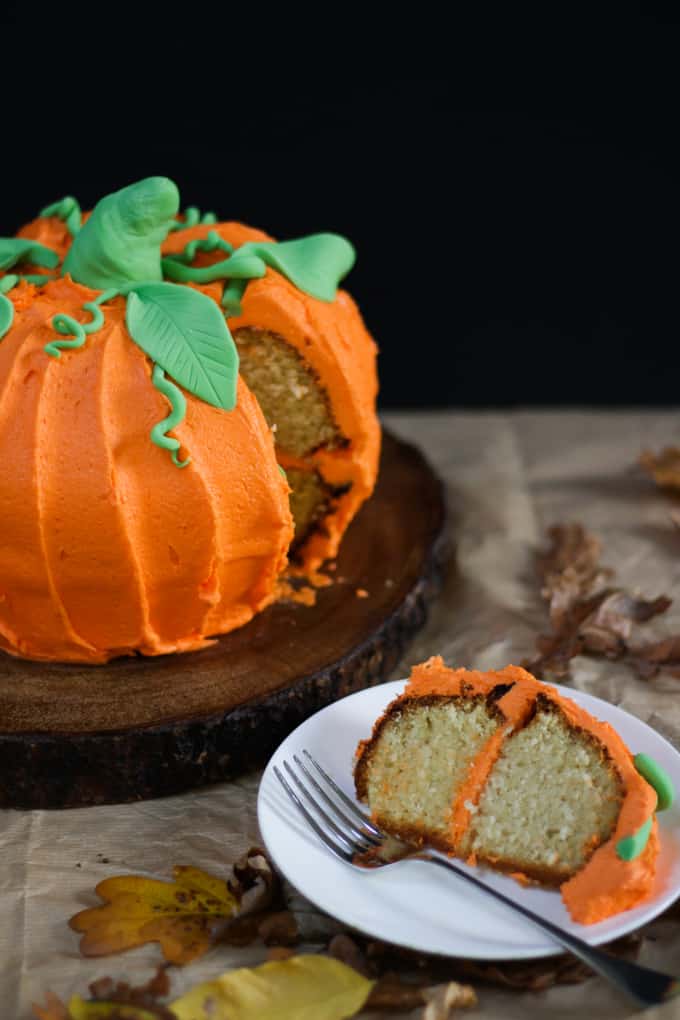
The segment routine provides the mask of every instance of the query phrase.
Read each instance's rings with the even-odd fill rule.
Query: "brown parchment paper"
[[[605,561],[615,566],[622,581],[651,597],[666,592],[678,601],[649,634],[680,630],[680,535],[668,516],[672,503],[635,467],[640,450],[680,442],[680,412],[552,412],[500,413],[416,413],[384,415],[385,425],[423,448],[447,484],[456,557],[441,598],[395,676],[405,675],[412,663],[439,652],[449,664],[492,669],[521,659],[532,652],[534,636],[545,626],[546,616],[532,571],[532,555],[550,522],[579,520],[602,537]],[[48,988],[63,998],[86,991],[88,983],[103,974],[137,983],[150,977],[161,957],[157,945],[98,960],[83,960],[66,920],[78,910],[97,902],[92,889],[103,878],[128,872],[169,878],[173,864],[188,863],[218,874],[259,838],[256,820],[257,773],[243,779],[174,798],[137,804],[54,812],[0,812],[0,1016],[9,1020],[29,1018],[31,1001],[42,1001]],[[595,977],[581,985],[556,987],[538,994],[478,986],[479,1006],[467,1014],[485,1020],[549,1017],[621,1018],[636,1015],[634,1007],[604,982]],[[680,682],[664,676],[645,684],[620,665],[582,658],[574,661],[574,686],[603,697],[650,723],[680,748]],[[261,963],[266,953],[260,945],[239,950],[219,945],[200,961],[171,972],[173,995],[233,967]],[[639,961],[680,975],[680,910],[645,927]],[[334,924],[297,896],[293,902],[310,948],[334,928]],[[646,1013],[650,1019],[680,1017],[680,1001]]]

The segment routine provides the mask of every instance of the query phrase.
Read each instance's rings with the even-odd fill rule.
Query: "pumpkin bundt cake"
[[[367,367],[366,348],[375,353],[350,300],[335,288],[354,260],[350,244],[335,234],[246,247],[245,240],[265,236],[241,226],[212,235],[214,216],[191,209],[180,215],[177,188],[166,178],[150,178],[103,198],[88,215],[70,197],[49,207],[15,238],[0,239],[0,454],[6,467],[0,476],[0,649],[32,659],[98,663],[133,651],[149,655],[200,649],[210,638],[243,625],[275,598],[296,531],[290,506],[297,515],[298,547],[306,539],[310,566],[335,553],[344,528],[375,482],[379,436],[374,406],[375,375],[352,392],[354,367],[336,367],[339,382],[325,390],[323,411],[339,430],[334,444],[320,416],[306,424],[307,447],[297,464],[276,456],[273,425],[288,435],[286,414],[271,424],[265,386],[259,396],[238,363],[250,333],[282,332],[278,319],[262,313],[283,287],[291,306],[299,289],[312,288],[318,297],[303,293],[297,302],[309,317],[306,340],[286,335],[287,351],[300,339],[300,372],[316,373],[319,361],[352,363],[355,355]],[[220,256],[218,283],[194,283],[192,272],[217,244]],[[318,466],[341,445],[348,468]],[[282,371],[272,348],[270,379]],[[314,547],[312,529],[327,530]]]
[[[438,656],[414,668],[407,687],[376,722],[371,738],[359,744],[355,769],[356,792],[380,828],[410,843],[432,845],[452,855],[511,873],[520,880],[558,887],[573,919],[590,924],[637,905],[651,893],[659,847],[655,810],[669,806],[673,798],[672,784],[662,769],[646,754],[633,758],[616,731],[522,669],[512,666],[490,673],[447,668]]]

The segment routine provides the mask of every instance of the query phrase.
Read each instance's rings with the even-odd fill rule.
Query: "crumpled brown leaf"
[[[627,660],[636,670],[641,679],[651,679],[662,671],[676,678],[680,678],[680,636],[675,635],[658,641],[632,648],[628,652]]]
[[[548,550],[537,557],[537,565],[542,584],[541,594],[548,601],[552,631],[536,638],[538,656],[522,664],[537,677],[565,678],[569,676],[571,658],[584,654],[613,659],[624,659],[637,669],[637,659],[629,656],[629,643],[635,625],[646,622],[667,610],[673,601],[664,595],[648,600],[609,583],[616,574],[611,568],[602,567],[599,562],[601,551],[599,540],[578,523],[553,525],[547,532],[552,544]]]
[[[43,1007],[33,1004],[32,1009],[37,1020],[109,1020],[176,1020],[176,1016],[157,1000],[168,995],[170,985],[164,967],[159,967],[150,981],[141,986],[134,987],[124,982],[115,982],[109,977],[100,978],[88,985],[91,997],[88,1001],[74,995],[67,1006],[51,993],[47,993],[47,1006]]]
[[[640,464],[651,476],[660,487],[680,490],[680,449],[676,447],[666,447],[660,453],[656,454],[651,451],[644,451],[639,458]]]
[[[454,981],[443,985],[423,989],[422,993],[427,1003],[422,1014],[422,1020],[449,1020],[452,1010],[474,1006],[477,1002],[477,997],[471,986],[460,984]]]

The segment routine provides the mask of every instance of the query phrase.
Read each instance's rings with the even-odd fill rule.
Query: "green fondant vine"
[[[241,314],[241,301],[249,280],[265,277],[267,266],[278,271],[299,289],[320,300],[329,302],[334,300],[339,282],[352,267],[355,257],[354,249],[345,238],[334,234],[319,234],[285,242],[246,242],[231,253],[229,258],[208,266],[198,267],[189,265],[200,248],[196,241],[189,242],[182,252],[162,258],[163,275],[174,282],[204,284],[219,280],[227,281],[223,292],[222,305],[228,317]],[[201,250],[216,250],[215,231],[211,231],[208,237],[212,237],[211,247]]]
[[[152,441],[159,447],[171,451],[172,461],[179,468],[183,468],[191,464],[191,456],[181,461],[177,454],[181,444],[176,438],[168,436],[167,432],[177,427],[184,419],[186,412],[186,400],[181,390],[170,380],[165,375],[165,371],[156,363],[153,369],[152,380],[155,387],[171,402],[171,414],[155,426],[150,433]]]
[[[60,334],[65,337],[72,337],[72,339],[56,340],[45,345],[44,349],[47,354],[55,358],[61,358],[61,350],[68,349],[76,349],[82,347],[88,335],[98,331],[104,323],[104,314],[99,306],[117,296],[118,290],[110,289],[101,294],[94,300],[83,305],[83,309],[92,315],[91,321],[85,324],[81,323],[73,317],[64,313],[59,313],[52,318],[52,327]]]
[[[80,231],[82,224],[82,215],[80,206],[77,200],[72,196],[65,196],[64,198],[43,208],[40,214],[43,217],[56,217],[64,222],[70,234],[74,237]]]

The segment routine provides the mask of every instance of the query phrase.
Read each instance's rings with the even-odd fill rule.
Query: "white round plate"
[[[380,870],[364,871],[352,868],[333,856],[310,829],[277,780],[273,768],[307,748],[351,797],[354,791],[352,769],[357,742],[370,735],[373,723],[406,682],[396,681],[355,693],[325,708],[301,724],[278,748],[265,770],[258,793],[258,819],[263,839],[275,865],[307,900],[349,926],[385,941],[424,952],[475,959],[523,959],[547,956],[563,951],[542,932],[492,899],[431,864],[408,860]],[[650,921],[680,896],[680,806],[677,801],[672,808],[658,815],[662,843],[653,897],[640,906],[588,927],[571,921],[558,892],[521,886],[511,878],[474,868],[485,882],[593,945],[611,941]],[[680,754],[649,726],[615,706],[588,694],[555,685],[558,690],[616,729],[633,753],[650,753],[669,773],[676,787],[680,791]]]

